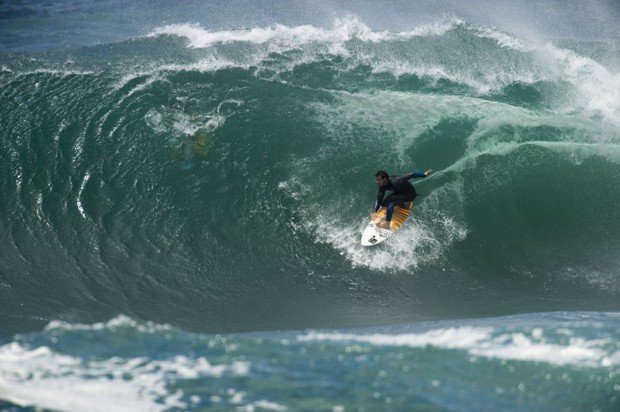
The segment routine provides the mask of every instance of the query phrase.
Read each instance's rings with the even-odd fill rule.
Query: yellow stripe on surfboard
[[[408,209],[397,206],[394,207],[394,210],[390,224],[390,230],[395,231],[399,230],[404,223],[408,217],[413,206],[413,202],[410,202],[410,206]],[[386,207],[381,207],[377,212],[377,217],[385,219],[387,212]]]

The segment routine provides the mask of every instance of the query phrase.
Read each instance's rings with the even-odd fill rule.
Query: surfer
[[[415,172],[399,176],[389,176],[386,171],[381,170],[377,171],[375,175],[377,185],[379,186],[379,191],[371,218],[376,219],[376,213],[381,206],[385,206],[387,211],[385,220],[378,223],[377,226],[384,229],[389,229],[395,205],[407,209],[410,207],[410,203],[414,200],[417,195],[414,186],[408,181],[413,178],[419,178],[428,176],[433,170],[429,169],[424,172]],[[384,199],[386,189],[393,192]]]

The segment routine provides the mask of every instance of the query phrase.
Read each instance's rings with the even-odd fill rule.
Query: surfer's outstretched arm
[[[412,178],[418,178],[427,177],[432,171],[432,169],[429,169],[424,172],[418,171],[416,171],[414,172],[404,176],[406,179],[407,180],[411,179]]]
[[[399,176],[395,176],[392,181],[395,186],[399,186],[413,178],[419,178],[428,176],[432,171],[432,169],[428,169],[428,170],[424,172],[418,171],[411,173]]]

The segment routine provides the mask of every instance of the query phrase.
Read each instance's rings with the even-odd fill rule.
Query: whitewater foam
[[[620,352],[605,349],[612,341],[605,339],[597,339],[589,340],[579,337],[572,337],[565,343],[558,343],[548,342],[541,328],[535,328],[529,333],[516,332],[506,333],[498,332],[495,328],[463,326],[454,328],[436,329],[420,333],[396,334],[368,334],[325,333],[311,332],[297,337],[299,341],[318,341],[355,342],[381,346],[401,346],[414,348],[433,347],[445,349],[462,350],[472,355],[493,358],[534,362],[542,362],[557,365],[568,365],[594,367],[608,367],[620,365]]]
[[[366,219],[355,225],[345,226],[340,222],[318,215],[315,222],[306,224],[306,228],[316,235],[317,241],[330,244],[346,257],[353,267],[362,266],[381,271],[400,270],[410,270],[416,268],[421,262],[431,261],[439,256],[439,243],[431,235],[428,230],[411,218],[407,225],[390,239],[389,248],[366,248],[360,245],[360,236],[364,226],[368,223]],[[427,253],[428,245],[433,245],[435,249],[434,253]],[[426,253],[419,253],[423,247]]]
[[[448,22],[442,22],[421,26],[412,30],[395,33],[386,31],[374,32],[365,24],[355,17],[348,17],[343,19],[336,19],[331,29],[304,25],[290,27],[278,24],[264,28],[257,28],[238,30],[212,31],[206,30],[195,24],[169,25],[155,29],[147,36],[152,37],[163,35],[169,35],[186,38],[189,42],[188,47],[199,48],[211,47],[217,44],[224,44],[234,42],[246,42],[256,44],[262,44],[272,42],[279,51],[315,42],[341,43],[355,39],[367,42],[377,42],[399,40],[404,40],[417,36],[441,35],[461,22],[455,19]]]
[[[581,102],[585,114],[592,118],[602,117],[602,119],[620,128],[620,73],[612,73],[594,60],[576,55],[574,52],[558,48],[550,44],[546,44],[543,50],[553,57],[561,72],[562,77],[571,83],[574,87],[580,91],[584,101]],[[567,104],[566,112],[574,111],[574,106]]]
[[[532,50],[532,46],[525,42],[509,35],[498,30],[487,27],[468,25],[462,25],[477,37],[492,39],[501,47],[524,52],[528,52]]]
[[[172,146],[183,145],[183,142],[188,143],[187,138],[193,135],[200,130],[204,130],[207,133],[212,133],[223,125],[231,115],[234,115],[236,109],[244,104],[243,100],[235,99],[226,99],[219,102],[217,106],[212,110],[205,113],[197,114],[189,114],[182,109],[177,108],[163,107],[158,109],[152,108],[144,115],[144,122],[156,133],[161,135],[167,139],[174,138],[181,139]]]
[[[188,47],[205,49],[220,45],[245,43],[260,47],[231,59],[219,56],[217,50],[197,63],[176,65],[170,64],[155,68],[149,72],[192,70],[204,72],[233,67],[247,68],[258,65],[257,73],[262,73],[261,65],[269,61],[271,53],[282,53],[293,50],[304,51],[282,62],[280,67],[269,66],[276,72],[290,72],[300,65],[325,59],[325,54],[346,58],[345,62],[336,65],[336,70],[347,71],[361,65],[369,66],[373,73],[389,73],[398,78],[406,74],[438,80],[443,79],[471,87],[478,95],[501,92],[503,87],[518,83],[530,85],[540,82],[569,83],[580,93],[578,99],[560,95],[550,104],[567,114],[579,110],[587,118],[601,117],[616,126],[620,124],[620,74],[611,72],[593,60],[549,43],[522,40],[495,29],[469,24],[455,18],[400,32],[374,31],[356,17],[336,19],[331,29],[305,25],[290,27],[281,25],[241,30],[208,31],[195,24],[169,25],[155,29],[148,37],[167,35],[188,39]],[[499,47],[517,52],[522,56],[504,59],[499,67],[495,61],[464,61],[458,66],[441,57],[450,50],[431,53],[422,49],[412,55],[410,48],[398,54],[389,48],[390,42],[411,40],[416,37],[437,36],[441,45],[441,37],[454,33],[457,28],[476,37],[493,40]],[[352,40],[383,46],[358,48],[349,44]],[[118,83],[122,85],[133,76],[127,76]],[[530,64],[522,64],[519,60],[529,60]],[[318,47],[305,47],[311,44]]]
[[[531,41],[526,42],[496,30],[486,27],[466,26],[474,35],[495,40],[499,46],[530,54],[536,57],[541,66],[547,69],[546,76],[538,79],[532,78],[527,83],[532,83],[538,80],[567,81],[580,91],[582,98],[582,108],[589,117],[595,117],[599,115],[616,126],[620,126],[620,73],[613,73],[594,60],[578,55],[572,51],[558,47],[549,42],[539,43]],[[576,109],[574,104],[563,104],[564,112],[570,112]]]
[[[169,331],[172,326],[165,324],[157,324],[150,321],[140,322],[125,315],[121,314],[105,322],[100,322],[89,324],[74,323],[58,320],[51,321],[45,326],[44,331],[48,332],[55,331],[94,331],[107,330],[114,331],[120,328],[131,328],[136,330],[141,333],[150,333],[150,334],[162,331]]]
[[[301,223],[291,222],[293,230],[302,230],[307,233],[312,233],[316,242],[330,244],[355,267],[366,267],[379,271],[388,272],[396,270],[412,270],[424,263],[436,261],[452,243],[462,240],[467,236],[467,229],[461,224],[442,210],[446,207],[436,207],[444,202],[462,201],[461,187],[449,184],[431,195],[429,199],[415,205],[414,211],[403,228],[396,233],[389,241],[389,247],[379,247],[369,248],[361,246],[360,241],[361,232],[368,223],[368,217],[357,219],[343,219],[340,205],[323,205],[319,208],[307,206],[314,203],[306,198],[314,193],[308,186],[301,183],[303,172],[287,181],[279,183],[279,188],[296,201],[302,202],[305,206],[298,211],[301,218]],[[339,211],[331,211],[332,207]]]
[[[3,398],[22,406],[34,405],[39,407],[69,411],[106,411],[110,410],[129,411],[141,410],[158,411],[174,408],[187,408],[186,403],[180,400],[184,393],[180,390],[170,393],[167,387],[168,383],[177,379],[195,379],[201,377],[219,378],[224,374],[248,375],[249,363],[237,361],[227,364],[213,365],[204,357],[192,358],[180,355],[165,359],[129,358],[113,357],[106,359],[85,359],[59,354],[44,346],[31,349],[15,341],[0,347],[0,392]],[[135,325],[129,318],[118,318],[105,324],[71,326],[65,323],[55,323],[48,326],[48,330],[62,328],[66,330],[112,328],[116,325]]]

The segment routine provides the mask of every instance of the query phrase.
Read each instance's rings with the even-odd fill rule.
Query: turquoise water
[[[429,322],[380,328],[348,330],[271,332],[218,335],[193,334],[170,326],[136,321],[126,317],[118,317],[106,323],[86,325],[53,321],[43,331],[19,336],[0,348],[0,389],[5,400],[0,406],[32,404],[55,410],[313,410],[319,411],[370,410],[494,411],[499,410],[589,410],[614,411],[620,404],[620,349],[617,338],[620,331],[618,314],[563,312],[450,322]]]
[[[476,15],[456,4],[420,4],[416,13],[406,7],[325,3],[321,10],[294,1],[287,10],[256,3],[233,10],[222,4],[139,2],[128,8],[115,2],[19,2],[0,5],[0,364],[0,398],[14,407],[85,410],[90,383],[102,399],[127,395],[128,409],[203,408],[325,409],[538,410],[613,410],[618,407],[618,312],[620,308],[620,78],[615,6],[602,2],[582,16],[569,3],[547,27],[548,12],[526,2],[524,10],[537,18],[507,22],[489,6]],[[381,168],[395,174],[434,168],[432,177],[414,181],[420,194],[406,226],[386,243],[368,250],[358,244],[376,195],[374,172]],[[49,399],[49,387],[69,397],[67,405]],[[123,402],[105,403],[106,410],[120,408]]]

